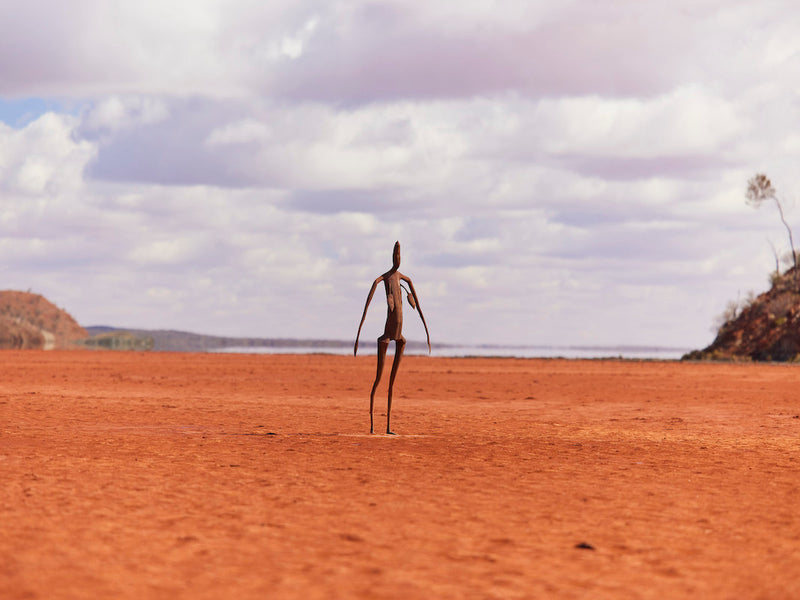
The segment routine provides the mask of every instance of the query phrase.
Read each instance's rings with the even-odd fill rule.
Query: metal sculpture
[[[406,343],[402,333],[403,316],[402,311],[402,293],[406,291],[408,301],[412,309],[417,309],[425,329],[429,353],[431,352],[430,339],[427,327],[414,286],[410,278],[398,271],[400,263],[400,244],[396,241],[393,253],[393,267],[374,281],[368,295],[359,327],[354,347],[354,356],[357,355],[359,337],[367,312],[368,308],[378,284],[383,281],[385,287],[387,303],[387,316],[383,334],[378,338],[377,359],[377,372],[370,396],[370,434],[374,433],[373,409],[374,405],[374,395],[381,378],[388,346],[390,341],[395,340],[395,353],[390,376],[388,392],[387,423],[386,433],[392,435],[390,428],[390,415],[391,411],[393,386]],[[404,289],[402,282],[407,283],[410,291]]]

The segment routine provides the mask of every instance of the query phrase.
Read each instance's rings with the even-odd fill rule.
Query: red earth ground
[[[0,424],[0,598],[616,598],[800,598],[800,367],[775,365],[406,357],[397,380],[392,425],[398,436],[368,435],[368,394],[375,364],[372,357],[4,351]],[[385,429],[385,379],[376,405],[376,431]]]

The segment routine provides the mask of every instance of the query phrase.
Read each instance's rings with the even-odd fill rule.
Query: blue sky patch
[[[28,98],[9,99],[0,97],[0,120],[7,125],[16,128],[21,128],[45,113],[50,112],[76,112],[79,103],[65,103],[58,100],[32,97]]]

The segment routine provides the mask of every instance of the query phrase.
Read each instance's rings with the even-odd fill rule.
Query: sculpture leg
[[[387,420],[387,428],[386,433],[392,435],[393,433],[390,429],[390,418],[392,399],[393,386],[400,362],[402,358],[406,340],[402,337],[396,340],[395,354],[391,371],[389,384],[388,397]]]
[[[377,359],[377,368],[376,377],[370,395],[370,434],[374,433],[373,409],[374,405],[374,396],[382,375],[387,350],[390,341],[382,336],[378,338]]]

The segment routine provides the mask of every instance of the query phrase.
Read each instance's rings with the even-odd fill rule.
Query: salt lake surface
[[[560,347],[552,346],[444,345],[432,347],[431,355],[439,357],[497,357],[589,359],[614,358],[648,360],[678,360],[692,349],[639,346],[566,346]],[[222,348],[212,351],[229,353],[278,354],[303,354],[308,353],[346,355],[352,353],[352,346],[343,345],[339,347],[323,347],[317,348],[306,346],[258,347],[259,346]],[[367,342],[359,345],[359,355],[375,354],[376,344]],[[405,355],[428,355],[427,348],[414,345],[406,348]],[[392,355],[394,344],[390,344],[388,353]]]

